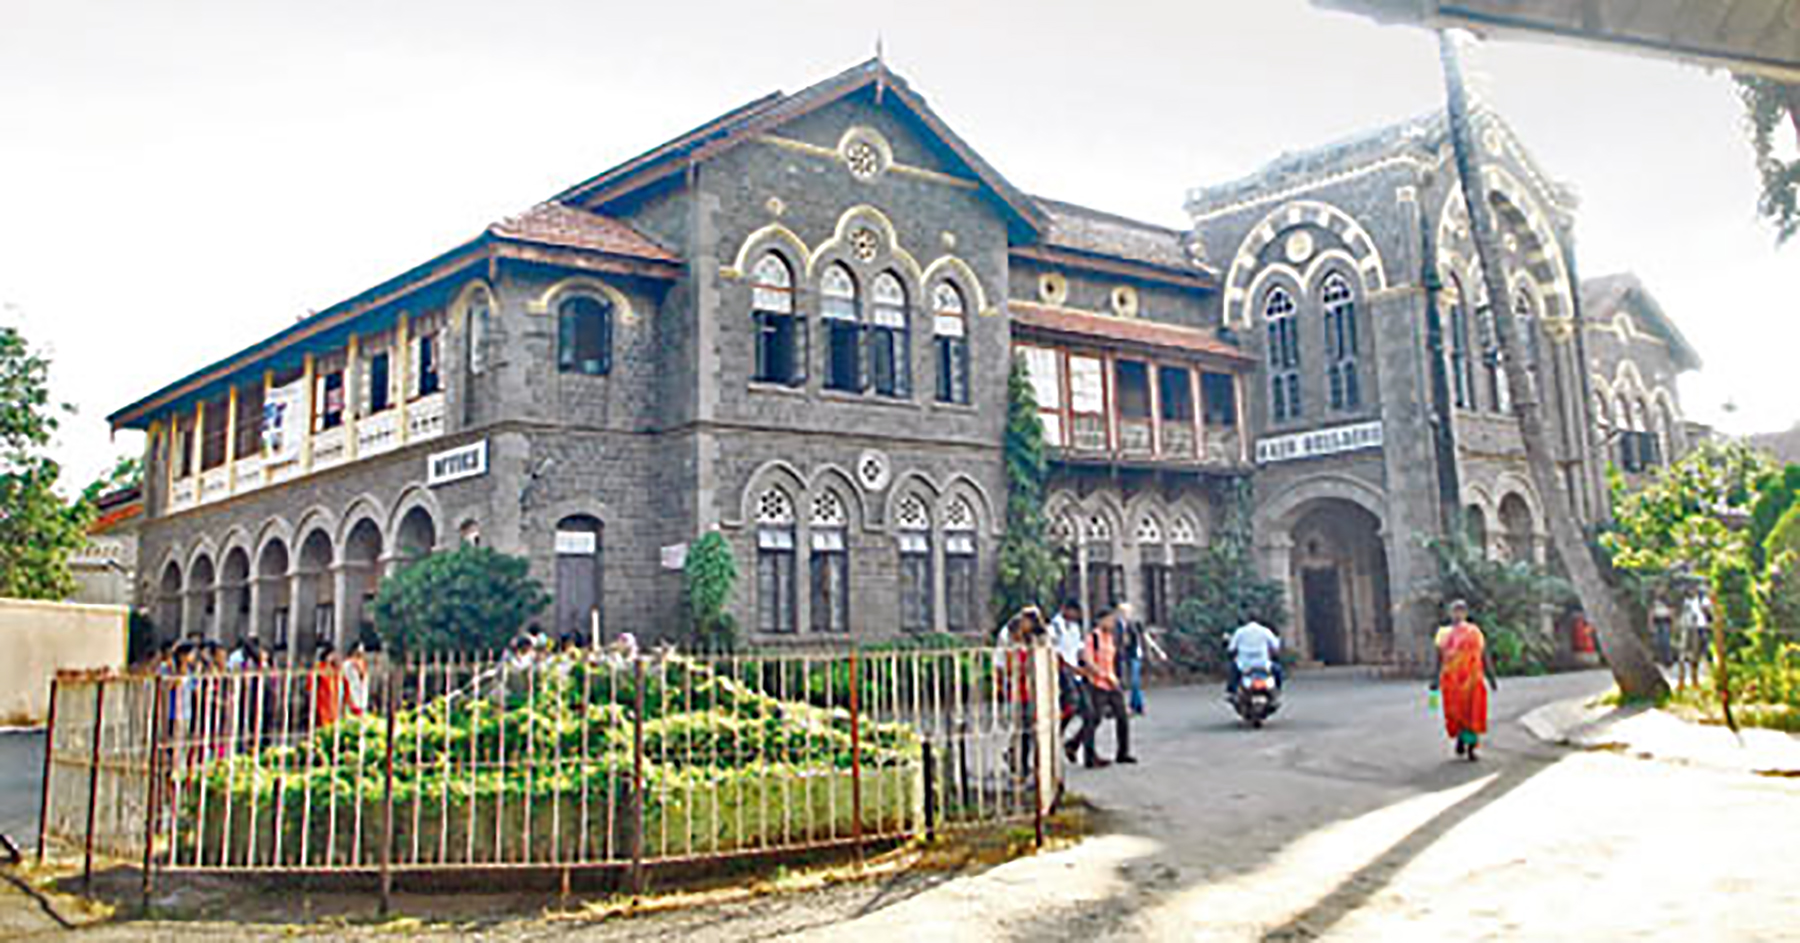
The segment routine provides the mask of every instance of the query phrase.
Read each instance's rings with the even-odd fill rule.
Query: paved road
[[[1418,684],[1313,676],[1296,679],[1285,711],[1261,732],[1240,729],[1212,688],[1154,691],[1150,716],[1134,730],[1142,766],[1073,771],[1070,786],[1102,809],[1099,834],[1074,846],[966,876],[925,875],[700,909],[659,917],[597,923],[514,918],[425,928],[447,938],[474,930],[490,939],[818,939],[876,943],[918,940],[1229,940],[1796,939],[1800,925],[1800,783],[1549,747],[1530,738],[1516,719],[1542,703],[1600,692],[1608,679],[1594,673],[1506,682],[1494,703],[1494,734],[1479,764],[1455,761]],[[223,938],[292,933],[267,917],[254,925],[199,921],[179,925],[182,936]],[[173,928],[124,925],[89,935],[120,939]],[[322,935],[343,935],[349,927],[317,926]]]

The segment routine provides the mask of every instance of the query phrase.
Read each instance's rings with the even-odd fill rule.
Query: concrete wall
[[[0,599],[0,647],[8,656],[0,661],[0,725],[33,725],[45,722],[50,682],[58,670],[123,669],[126,660],[128,610],[122,606]]]

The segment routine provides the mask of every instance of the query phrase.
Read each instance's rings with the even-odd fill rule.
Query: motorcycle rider
[[[1242,678],[1253,670],[1268,670],[1273,676],[1278,689],[1283,686],[1284,680],[1279,657],[1281,644],[1278,634],[1252,618],[1233,632],[1228,642],[1229,668],[1227,695],[1235,695]]]

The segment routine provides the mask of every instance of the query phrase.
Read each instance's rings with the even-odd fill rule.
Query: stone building
[[[753,644],[822,644],[916,633],[985,631],[1005,500],[1002,450],[1008,365],[1023,359],[1039,401],[1053,460],[1047,514],[1071,561],[1064,591],[1092,611],[1125,599],[1166,625],[1181,570],[1215,535],[1228,496],[1253,479],[1256,552],[1267,574],[1288,584],[1300,656],[1329,663],[1419,660],[1438,606],[1424,537],[1468,525],[1496,552],[1543,559],[1546,530],[1504,395],[1441,119],[1426,118],[1277,161],[1253,178],[1190,192],[1191,230],[1175,230],[1021,192],[946,124],[907,82],[877,60],[795,93],[764,96],[487,228],[475,238],[120,409],[112,424],[148,432],[138,599],[164,634],[244,635],[304,649],[320,638],[349,639],[380,576],[413,555],[474,540],[525,557],[556,598],[546,629],[663,636],[680,626],[681,556],[698,535],[720,531],[738,559],[737,621]],[[1602,472],[1609,449],[1662,458],[1680,447],[1642,438],[1678,412],[1672,376],[1698,363],[1640,285],[1606,294],[1607,326],[1582,324],[1570,228],[1574,199],[1536,166],[1501,122],[1485,117],[1481,137],[1538,386],[1549,404],[1558,460],[1584,520],[1605,514]],[[1623,424],[1593,413],[1626,397]]]
[[[1280,159],[1246,180],[1191,190],[1187,203],[1197,240],[1221,254],[1220,322],[1240,335],[1262,363],[1247,425],[1257,444],[1255,539],[1265,576],[1286,583],[1293,614],[1292,644],[1302,657],[1327,663],[1424,661],[1439,614],[1435,563],[1425,539],[1462,526],[1492,555],[1552,564],[1542,496],[1530,480],[1443,118],[1440,113]],[[1501,119],[1485,112],[1477,116],[1476,136],[1500,234],[1522,351],[1544,411],[1554,459],[1578,517],[1590,524],[1607,515],[1604,471],[1610,459],[1637,473],[1685,449],[1673,379],[1699,360],[1635,278],[1619,275],[1578,291],[1572,223],[1577,201],[1536,163]]]
[[[670,634],[680,623],[681,556],[694,538],[717,528],[738,557],[737,620],[754,643],[818,642],[985,629],[1004,500],[1001,449],[1013,333],[1071,394],[1046,412],[1064,417],[1070,502],[1107,487],[1115,497],[1082,505],[1095,575],[1143,556],[1154,567],[1205,533],[1204,481],[1247,469],[1236,404],[1249,360],[1212,331],[1213,272],[1188,255],[1181,234],[1022,194],[956,134],[902,78],[872,61],[795,94],[764,96],[486,229],[479,236],[115,412],[113,426],[147,431],[141,598],[163,635],[255,636],[303,650],[322,638],[349,640],[381,575],[412,556],[472,540],[525,557],[553,593],[556,632]],[[1138,574],[1102,584],[1115,599]]]

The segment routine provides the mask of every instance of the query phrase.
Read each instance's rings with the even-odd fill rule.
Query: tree
[[[1617,606],[1582,533],[1550,450],[1541,407],[1517,338],[1511,294],[1502,263],[1499,238],[1473,138],[1468,101],[1455,40],[1446,32],[1439,32],[1440,52],[1447,90],[1450,139],[1470,221],[1471,231],[1489,301],[1495,335],[1531,478],[1545,506],[1552,542],[1567,570],[1581,602],[1597,630],[1610,667],[1622,693],[1631,699],[1660,700],[1669,690],[1644,641],[1620,619]]]
[[[736,645],[736,622],[727,610],[737,576],[735,559],[728,544],[716,529],[704,535],[689,548],[683,566],[684,597],[693,643],[702,650],[731,650]]]
[[[1545,670],[1555,658],[1555,641],[1545,629],[1545,611],[1565,607],[1575,599],[1567,582],[1545,572],[1529,561],[1492,560],[1469,538],[1467,528],[1458,528],[1447,537],[1430,539],[1426,544],[1438,561],[1441,595],[1468,602],[1471,620],[1483,628],[1498,671],[1507,675]]]
[[[999,549],[994,604],[996,618],[1002,620],[1029,604],[1047,608],[1066,564],[1059,552],[1048,542],[1042,504],[1048,469],[1043,428],[1036,399],[1022,358],[1014,358],[1008,378],[1008,412],[1004,443],[1004,460],[1007,484],[1006,497],[1005,532]]]
[[[67,502],[54,492],[61,468],[43,452],[59,425],[58,413],[69,412],[69,406],[51,403],[48,386],[49,360],[31,350],[23,335],[13,327],[0,325],[0,596],[40,599],[63,599],[78,588],[68,565],[69,556],[83,545],[92,512],[87,502]]]
[[[529,575],[529,561],[480,546],[466,545],[453,551],[429,555],[401,568],[381,582],[373,604],[374,625],[384,644],[396,657],[462,652],[492,651],[503,647],[548,606],[551,599],[541,584]]]
[[[96,503],[100,498],[117,491],[141,487],[142,476],[142,462],[137,456],[120,456],[111,467],[82,490],[82,500],[90,504]]]
[[[1785,123],[1800,140],[1800,85],[1786,84],[1759,76],[1736,75],[1740,99],[1744,106],[1762,189],[1758,202],[1758,214],[1776,226],[1778,242],[1785,242],[1800,230],[1800,159],[1784,159],[1777,154],[1776,131]]]

